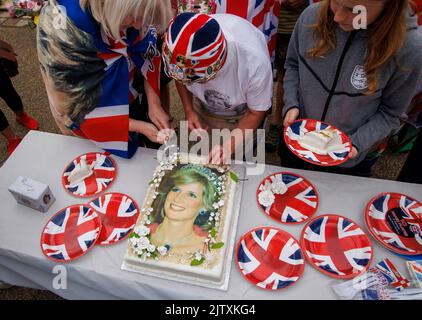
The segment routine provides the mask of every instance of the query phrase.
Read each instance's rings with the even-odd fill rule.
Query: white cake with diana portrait
[[[226,290],[227,288],[240,202],[240,191],[238,177],[243,172],[235,172],[230,166],[206,164],[202,158],[189,156],[181,156],[177,153],[166,162],[159,165],[154,173],[136,226],[128,241],[128,246],[122,267],[126,270],[178,281],[214,288]]]

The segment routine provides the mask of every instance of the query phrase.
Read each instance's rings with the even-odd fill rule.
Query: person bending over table
[[[44,80],[52,112],[62,132],[88,138],[104,149],[119,156],[130,158],[139,144],[148,146],[148,141],[164,143],[164,135],[159,135],[159,130],[169,129],[169,115],[164,111],[160,101],[160,53],[157,49],[157,35],[164,32],[163,27],[167,25],[173,15],[169,1],[163,0],[148,1],[144,0],[52,0],[43,10],[39,20],[38,37],[38,54]],[[149,106],[140,111],[138,93],[147,97]],[[137,141],[140,137],[133,132],[141,134],[141,141]],[[141,90],[137,92],[137,85]]]
[[[350,137],[353,145],[351,159],[339,168],[330,169],[335,172],[357,174],[362,171],[363,161],[371,148],[399,127],[422,76],[422,35],[418,32],[416,18],[408,0],[325,0],[306,8],[296,25],[288,50],[285,66],[286,72],[284,80],[284,126],[288,126],[298,118],[309,118],[327,122],[337,127]],[[309,166],[288,152],[284,139],[280,139],[280,155],[283,166],[321,170],[321,167]],[[363,5],[367,11],[367,29],[354,29],[354,22],[358,17],[352,12],[355,5]]]
[[[233,15],[225,14],[210,15],[190,13],[180,13],[170,24],[165,38],[163,52],[164,67],[168,75],[176,80],[176,85],[183,104],[189,130],[233,129],[240,129],[233,132],[232,138],[221,145],[214,148],[210,154],[210,158],[213,163],[227,161],[235,150],[239,142],[245,140],[245,129],[251,129],[256,130],[262,123],[272,103],[272,72],[271,63],[264,35],[248,21]]]

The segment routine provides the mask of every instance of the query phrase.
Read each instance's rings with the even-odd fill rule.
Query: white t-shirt
[[[271,62],[267,46],[264,35],[248,21],[234,15],[228,14],[216,14],[212,16],[220,25],[227,41],[228,51],[226,62],[215,78],[205,83],[196,83],[186,86],[189,91],[202,102],[203,106],[208,112],[216,115],[231,116],[244,114],[248,108],[255,111],[267,111],[272,106],[273,80]]]

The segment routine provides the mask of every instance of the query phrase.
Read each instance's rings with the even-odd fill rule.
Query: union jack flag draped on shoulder
[[[138,69],[159,96],[160,90],[159,84],[160,80],[161,56],[156,46],[157,38],[156,28],[150,27],[143,37],[138,30],[132,28],[128,29],[124,37],[118,41],[112,39],[105,34],[91,15],[81,8],[78,0],[60,0],[59,4],[66,8],[66,14],[77,28],[91,35],[98,51],[97,56],[104,60],[105,66],[102,85],[102,94],[96,108],[86,116],[84,122],[78,126],[74,125],[70,128],[74,134],[91,140],[99,147],[115,155],[125,158],[131,158],[137,150],[137,144],[129,133],[129,105],[137,98],[138,92],[132,87],[136,69]]]

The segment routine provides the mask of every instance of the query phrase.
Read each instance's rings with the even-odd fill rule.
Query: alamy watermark
[[[246,166],[246,175],[262,175],[265,170],[265,129],[259,129],[255,130],[251,129],[242,130],[238,129],[231,130],[225,129],[212,129],[211,132],[203,130],[199,133],[198,131],[193,131],[189,132],[187,121],[180,121],[180,128],[178,137],[175,132],[161,131],[159,135],[168,137],[166,143],[160,147],[157,153],[157,159],[161,162],[167,161],[174,153],[179,152],[187,155],[187,163],[190,156],[206,158],[211,163],[242,164]],[[219,150],[222,150],[219,156]]]
[[[368,18],[367,9],[365,6],[361,5],[357,5],[353,7],[353,13],[357,15],[356,16],[353,20],[353,27],[355,30],[366,29],[367,29],[368,23],[367,24]]]
[[[53,268],[52,273],[55,274],[55,275],[52,282],[52,286],[54,290],[65,290],[68,288],[67,283],[67,270],[65,266],[61,265],[57,265]]]

